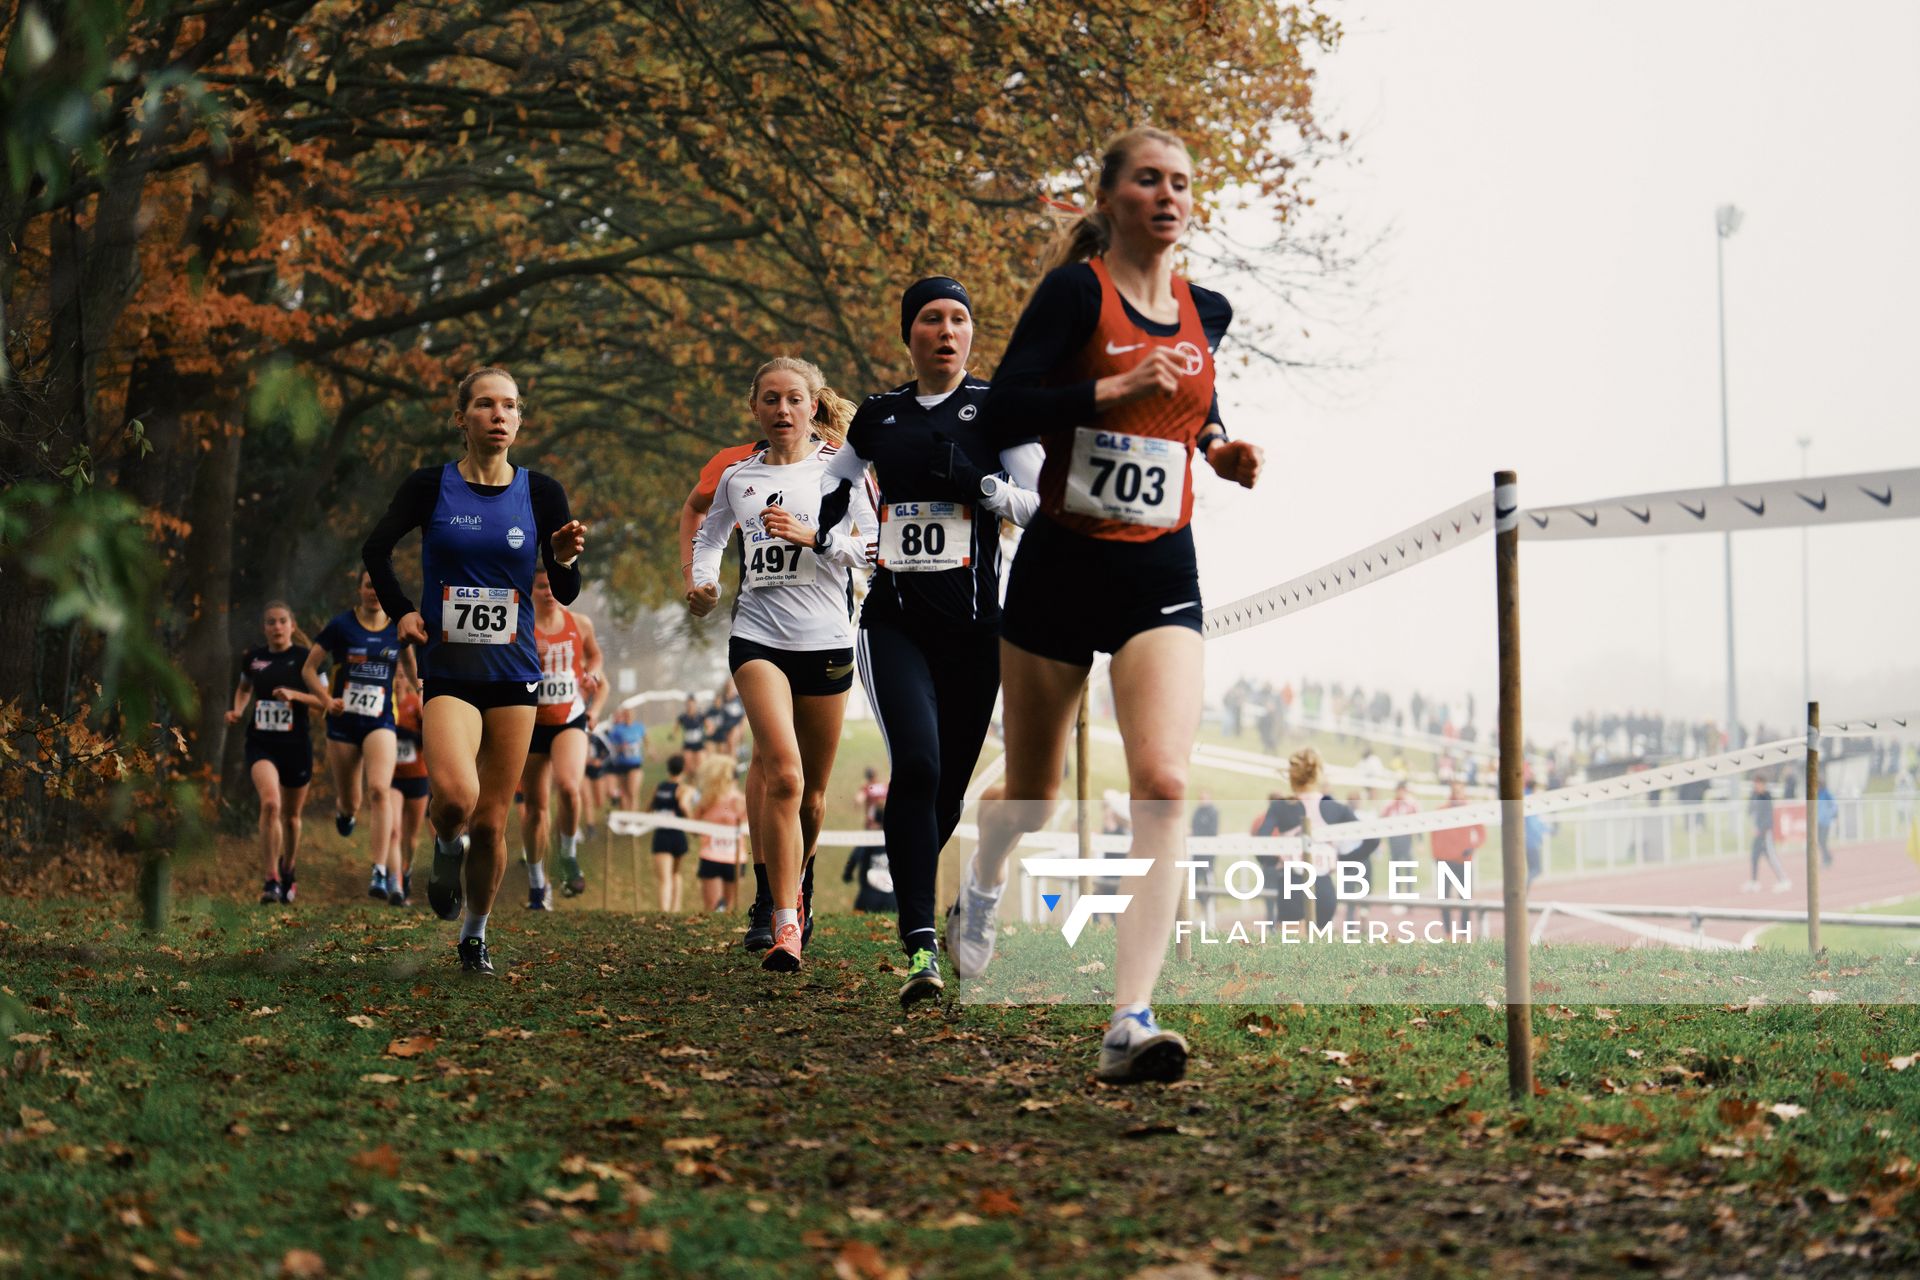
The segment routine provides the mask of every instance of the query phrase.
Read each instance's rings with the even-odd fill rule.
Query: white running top
[[[695,538],[692,579],[695,586],[716,585],[724,552],[736,524],[741,528],[744,554],[751,560],[758,545],[798,553],[804,562],[800,576],[811,579],[784,585],[755,586],[750,573],[742,572],[743,588],[734,609],[730,635],[787,651],[807,651],[850,647],[854,641],[851,572],[870,565],[867,540],[878,535],[878,521],[870,485],[854,485],[847,514],[830,534],[826,552],[818,553],[766,535],[759,514],[775,502],[804,525],[816,525],[821,499],[821,478],[837,447],[823,444],[804,460],[780,466],[769,465],[764,449],[729,467],[721,476],[710,508]]]

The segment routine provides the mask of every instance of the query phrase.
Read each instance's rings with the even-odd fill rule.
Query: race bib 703
[[[1077,427],[1064,496],[1064,509],[1071,513],[1151,527],[1170,528],[1178,523],[1184,506],[1187,460],[1186,446],[1175,440]]]

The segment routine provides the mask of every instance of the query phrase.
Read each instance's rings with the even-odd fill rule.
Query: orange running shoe
[[[791,923],[780,926],[776,931],[772,948],[766,952],[762,964],[763,969],[776,972],[796,972],[802,967],[801,942],[801,930],[798,924]]]

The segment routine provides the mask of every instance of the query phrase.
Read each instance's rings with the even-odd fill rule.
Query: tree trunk
[[[241,427],[224,421],[206,435],[208,447],[202,454],[193,481],[188,518],[191,526],[182,563],[182,578],[191,593],[183,602],[189,614],[182,662],[199,702],[199,718],[193,732],[192,755],[216,783],[222,780],[226,729],[225,712],[230,705],[235,670],[229,640],[230,586],[232,580],[233,512],[244,433]]]

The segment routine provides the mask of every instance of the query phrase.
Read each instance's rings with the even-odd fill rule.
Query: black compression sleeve
[[[557,481],[541,473],[528,472],[529,494],[538,533],[542,562],[549,576],[551,590],[556,600],[564,605],[573,603],[579,594],[582,582],[577,560],[573,566],[561,566],[555,558],[551,546],[551,535],[572,519],[566,493]]]
[[[441,470],[438,466],[415,470],[403,481],[385,513],[364,541],[362,548],[363,564],[388,616],[397,619],[416,611],[415,603],[405,594],[392,563],[392,553],[401,538],[430,521],[436,503]]]
[[[983,410],[995,442],[1009,445],[1029,440],[1046,432],[1091,421],[1095,413],[1093,379],[1065,386],[1049,385],[1058,372],[1086,342],[1097,327],[1100,293],[1092,268],[1083,263],[1055,270],[1045,277],[1021,317],[994,376]]]

